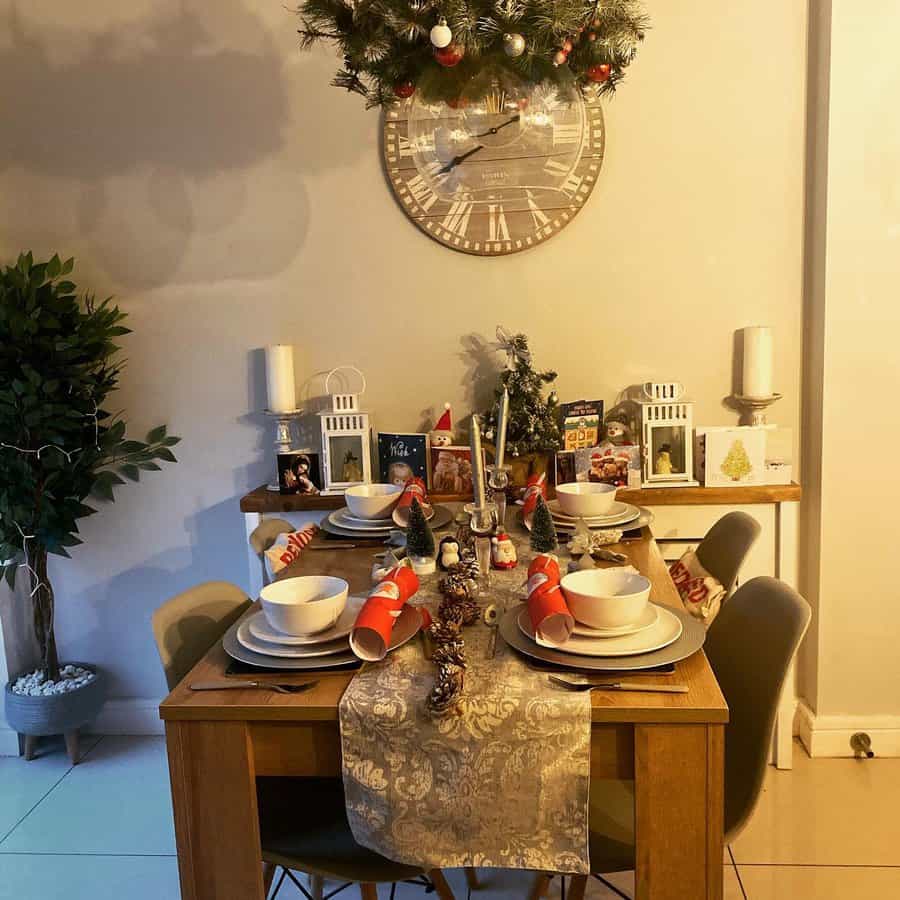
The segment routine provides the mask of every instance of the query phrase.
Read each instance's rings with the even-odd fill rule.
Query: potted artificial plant
[[[108,300],[97,303],[92,295],[77,296],[75,284],[67,279],[75,262],[57,257],[37,264],[30,253],[20,255],[16,265],[0,270],[0,571],[13,591],[19,574],[31,605],[40,661],[37,670],[12,678],[5,691],[6,720],[20,735],[20,750],[31,759],[36,736],[64,733],[72,761],[77,761],[77,729],[95,718],[105,697],[102,673],[88,663],[60,663],[54,629],[54,594],[48,570],[48,556],[69,557],[69,549],[80,544],[78,521],[97,511],[85,501],[91,497],[112,502],[114,487],[129,479],[137,482],[141,472],[159,470],[158,460],[175,462],[171,448],[180,439],[167,435],[165,425],[151,430],[145,441],[125,440],[125,420],[103,407],[116,388],[123,363],[115,340],[130,331],[121,324],[126,315]]]

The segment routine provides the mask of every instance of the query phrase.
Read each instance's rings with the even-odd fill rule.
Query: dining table
[[[316,686],[296,695],[255,688],[192,692],[191,683],[225,678],[231,661],[220,642],[211,648],[159,706],[166,734],[182,900],[265,900],[255,779],[268,776],[342,776],[339,701],[355,673],[351,670],[248,676],[254,679],[297,684],[317,680]],[[634,780],[636,857],[635,882],[637,900],[720,900],[723,891],[724,739],[729,709],[703,650],[677,663],[673,674],[628,673],[628,680],[650,684],[686,685],[686,693],[591,691],[590,777]],[[329,550],[325,539],[317,537],[317,552],[305,552],[279,576],[334,574],[348,581],[352,593],[366,593],[371,587],[374,545]],[[627,555],[629,563],[650,579],[654,602],[681,608],[681,600],[649,528],[642,529],[640,537],[609,548]],[[315,815],[314,810],[298,810],[298,815]]]

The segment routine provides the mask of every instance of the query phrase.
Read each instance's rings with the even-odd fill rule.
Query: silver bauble
[[[520,34],[516,33],[508,33],[503,36],[503,49],[507,56],[514,58],[521,56],[524,52],[526,46],[524,37]]]

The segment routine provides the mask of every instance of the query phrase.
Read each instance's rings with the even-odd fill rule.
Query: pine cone
[[[432,656],[433,661],[437,666],[455,665],[466,669],[465,645],[463,640],[455,640],[457,641],[448,642],[437,647]]]
[[[481,574],[479,565],[473,553],[461,553],[461,561],[448,569],[448,573],[460,577],[473,584],[476,584]]]
[[[426,707],[434,714],[438,716],[446,715],[455,709],[462,697],[464,682],[464,671],[460,666],[450,663],[439,665],[438,673],[433,687],[426,700]]]
[[[475,624],[479,619],[481,612],[480,606],[475,599],[470,598],[457,604],[462,610],[463,617],[461,622],[465,626],[469,626]]]
[[[458,601],[450,597],[445,597],[441,602],[438,612],[439,619],[446,623],[452,623],[458,626],[463,626],[465,617],[465,611],[462,607],[462,601]]]
[[[470,589],[467,580],[463,577],[455,573],[451,573],[439,582],[439,589],[444,596],[455,601],[460,601],[468,599],[470,595]]]
[[[429,633],[436,646],[439,646],[445,643],[453,642],[459,639],[461,628],[461,622],[453,621],[447,621],[442,619],[432,623],[429,629]]]

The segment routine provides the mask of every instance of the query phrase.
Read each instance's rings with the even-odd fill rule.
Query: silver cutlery
[[[483,616],[483,620],[485,624],[490,630],[489,640],[486,653],[486,657],[490,659],[494,658],[496,653],[497,637],[501,613],[494,604],[490,604],[484,611]]]
[[[581,692],[596,690],[628,691],[643,692],[652,692],[680,694],[689,693],[689,688],[685,685],[656,685],[627,682],[612,682],[604,683],[576,682],[567,680],[554,675],[548,675],[549,681],[572,691]]]
[[[215,680],[194,682],[190,684],[190,690],[195,691],[204,691],[254,688],[270,690],[282,694],[295,694],[304,692],[314,687],[318,684],[317,680],[304,683],[300,685],[230,679],[228,680]]]

